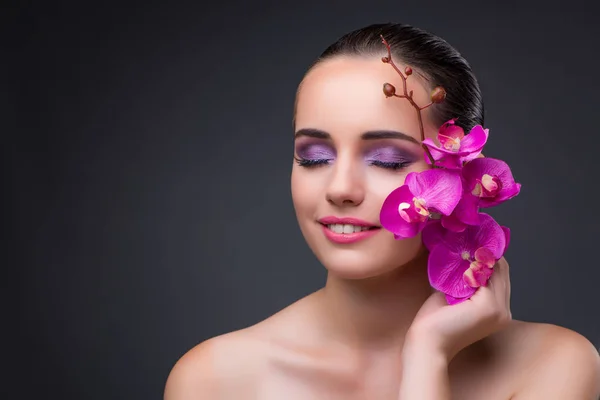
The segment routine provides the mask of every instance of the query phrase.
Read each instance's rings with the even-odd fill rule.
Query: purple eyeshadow
[[[335,158],[335,153],[333,149],[329,146],[322,144],[309,144],[301,146],[297,149],[298,156],[303,159],[312,160],[327,159],[331,159]]]
[[[414,161],[414,155],[406,151],[403,151],[393,146],[387,146],[371,149],[366,155],[366,159],[369,161],[377,161],[381,162],[394,163],[409,162]]]

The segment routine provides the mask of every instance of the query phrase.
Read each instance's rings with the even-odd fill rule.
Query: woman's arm
[[[448,373],[448,364],[460,350],[502,328],[511,321],[510,302],[510,284],[508,263],[503,258],[495,265],[496,270],[486,287],[481,287],[471,299],[463,303],[451,306],[446,305],[443,295],[436,293],[421,308],[406,336],[402,358],[402,378],[399,400],[440,400],[451,399],[451,394]],[[547,326],[542,334],[536,335],[535,346],[543,349],[532,356],[528,364],[519,366],[522,380],[516,384],[512,400],[600,400],[600,354],[584,336],[570,330],[555,326]]]
[[[451,395],[448,373],[448,365],[455,355],[469,345],[507,326],[511,322],[510,301],[510,284],[508,263],[503,257],[494,265],[495,270],[486,286],[481,288],[467,301],[454,305],[447,305],[444,295],[436,292],[423,304],[406,335],[402,356],[402,376],[399,400],[449,400]]]
[[[404,400],[419,399],[424,400],[433,399],[437,400],[450,399],[450,387],[448,373],[448,362],[444,355],[438,352],[433,351],[429,348],[420,348],[417,342],[413,345],[406,343],[403,349],[402,362],[402,373],[399,400]]]

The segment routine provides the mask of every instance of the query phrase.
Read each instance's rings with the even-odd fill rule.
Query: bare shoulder
[[[597,400],[600,395],[600,355],[592,343],[582,335],[576,332],[556,325],[518,321],[514,321],[511,325],[497,336],[501,346],[513,354],[512,360],[519,360],[516,365],[520,378],[516,383],[514,400],[541,399],[584,399]]]
[[[250,330],[243,329],[206,340],[190,350],[179,359],[171,371],[166,383],[164,396],[164,400],[227,399],[240,398],[239,395],[243,393],[247,395],[255,391],[259,376],[264,365],[260,356],[262,342],[256,339]]]
[[[262,321],[250,327],[211,338],[195,346],[179,359],[171,371],[167,380],[164,397],[165,400],[204,400],[254,398],[266,376],[273,349],[279,338],[286,338],[300,335],[302,318],[297,317],[302,315],[307,296]]]

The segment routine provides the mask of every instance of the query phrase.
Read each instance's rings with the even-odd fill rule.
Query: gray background
[[[485,155],[506,159],[523,188],[521,195],[491,212],[514,232],[507,258],[511,264],[514,318],[554,323],[575,329],[600,347],[597,283],[600,277],[596,253],[598,247],[597,186],[599,28],[595,12],[582,1],[551,3],[433,1],[346,1],[246,2],[163,6],[50,2],[24,3],[4,12],[3,39],[11,63],[2,66],[6,89],[1,96],[6,129],[2,141],[8,189],[2,192],[8,209],[4,300],[5,315],[17,321],[4,332],[13,335],[5,350],[9,381],[1,388],[22,398],[125,399],[160,399],[169,370],[183,353],[206,338],[256,323],[324,284],[325,272],[308,249],[296,225],[289,190],[292,149],[291,113],[296,86],[309,63],[328,45],[345,32],[374,22],[406,22],[434,32],[452,43],[471,63],[483,88],[490,138]]]

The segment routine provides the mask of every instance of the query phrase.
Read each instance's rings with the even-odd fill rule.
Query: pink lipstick
[[[347,244],[366,239],[376,234],[381,229],[380,226],[375,225],[366,221],[355,218],[340,218],[331,216],[319,219],[318,221],[322,226],[323,231],[326,237],[332,242],[342,244]]]

